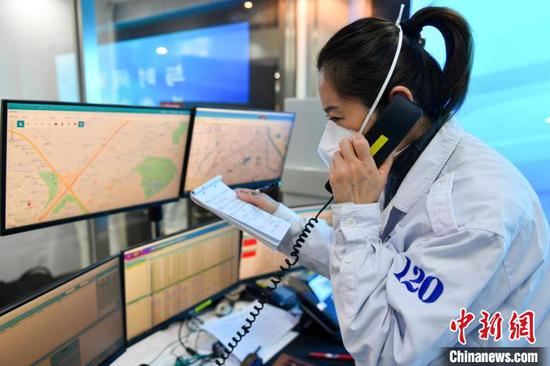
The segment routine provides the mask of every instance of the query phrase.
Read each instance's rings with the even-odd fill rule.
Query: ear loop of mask
[[[367,124],[374,112],[394,72],[401,49],[403,36],[403,32],[400,24],[404,8],[404,4],[401,5],[398,17],[395,23],[399,30],[398,42],[396,51],[390,67],[389,71],[379,92],[373,104],[369,110],[367,115],[360,128],[359,133],[362,134]]]

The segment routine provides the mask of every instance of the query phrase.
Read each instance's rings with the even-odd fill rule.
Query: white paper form
[[[239,343],[232,353],[241,362],[249,353],[253,353],[260,347],[258,355],[266,360],[269,355],[271,346],[290,333],[292,328],[298,323],[299,317],[293,315],[288,312],[268,304],[264,304],[264,308],[256,319],[248,333]],[[217,338],[222,344],[227,345],[235,335],[237,330],[242,332],[241,327],[245,324],[245,319],[256,302],[254,302],[249,307],[219,319],[214,319],[209,321],[202,325],[202,328]]]
[[[227,186],[222,180],[221,176],[217,176],[191,192],[191,196],[192,200],[201,206],[209,210],[260,240],[276,246],[278,246],[290,227],[290,223],[268,213],[257,207],[239,199],[234,191]]]

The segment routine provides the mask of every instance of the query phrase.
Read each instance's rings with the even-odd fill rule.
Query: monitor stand
[[[275,200],[279,202],[282,202],[282,193],[280,187],[275,187],[271,188],[264,192],[268,195],[268,196]]]

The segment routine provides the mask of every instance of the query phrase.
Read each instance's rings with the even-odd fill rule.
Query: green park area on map
[[[46,171],[42,171],[44,172],[39,172],[39,174],[41,178],[48,187],[49,191],[48,197],[48,201],[45,206],[48,206],[54,198],[56,196],[58,188],[58,180],[56,175],[52,172]]]
[[[84,207],[83,207],[77,199],[72,195],[65,195],[59,202],[55,207],[52,212],[56,214],[58,213],[65,207],[67,203],[74,203],[78,205],[80,205],[79,206],[83,212],[87,213],[89,211]]]
[[[187,130],[187,126],[186,124],[182,122],[177,129],[173,131],[172,136],[172,140],[173,144],[177,145],[180,143],[181,137],[185,134]]]
[[[141,184],[146,198],[150,198],[161,191],[175,178],[177,170],[173,161],[167,158],[159,157],[150,156],[145,157],[144,161],[135,168],[133,169],[140,174],[142,179]]]

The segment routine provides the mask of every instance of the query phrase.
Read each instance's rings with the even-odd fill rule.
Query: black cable
[[[201,354],[199,351],[199,341],[201,333],[205,332],[204,329],[199,329],[196,333],[194,347],[198,354],[198,356],[201,356],[201,361],[200,365],[202,365],[204,361],[205,362],[212,360],[214,358],[214,354],[213,352],[208,354]]]
[[[176,359],[180,358],[181,357],[180,355],[175,353],[175,351],[178,347],[179,349],[179,344],[176,344],[176,346],[172,347],[171,351],[170,349],[170,354]]]
[[[178,339],[170,343],[155,356],[147,365],[151,365],[157,361],[164,352],[175,344],[179,343],[193,358],[197,356],[194,355],[201,356],[193,360],[193,363],[197,362],[212,355],[200,355],[192,349],[190,353],[187,346],[185,346],[185,342],[189,339],[190,335],[198,331],[200,332],[203,331],[197,328],[201,326],[195,325],[193,329],[191,326],[191,322],[196,321],[200,323],[204,323],[201,319],[193,316],[189,319],[182,320],[179,325],[178,332]],[[183,339],[181,333],[184,323],[188,331]],[[174,351],[174,347],[169,353],[176,358],[181,357],[175,354]]]
[[[195,339],[194,348],[198,353],[198,343],[200,336],[201,332],[203,332],[202,328],[201,330],[200,328],[196,333]]]
[[[289,255],[293,260],[286,258],[284,264],[280,266],[281,272],[272,276],[270,279],[271,284],[266,287],[261,293],[257,301],[260,305],[254,305],[248,316],[245,320],[246,324],[241,326],[241,330],[237,330],[234,337],[232,337],[232,342],[228,342],[227,347],[223,346],[224,352],[214,362],[219,366],[223,365],[240,342],[249,331],[255,321],[270,298],[273,291],[275,290],[285,274],[296,265],[299,259],[300,250],[314,227],[318,223],[320,214],[327,208],[329,204],[333,201],[334,197],[331,197],[320,210],[315,217],[308,220],[295,242]]]
[[[203,359],[212,357],[212,354],[201,354],[198,350],[198,339],[201,332],[204,332],[200,327],[201,324],[204,323],[201,319],[193,315],[193,316],[186,321],[182,321],[179,326],[178,333],[178,339],[179,343],[184,350],[189,354],[194,361],[191,364]],[[192,334],[196,334],[194,348],[192,348],[186,345],[189,339]],[[182,339],[181,332],[184,322],[188,331],[184,339]]]
[[[189,355],[194,356],[198,353],[196,351],[185,345],[182,339],[181,332],[184,323],[186,323],[185,321],[181,321],[178,330],[178,339],[179,343],[185,350]],[[195,330],[192,330],[188,328],[189,330],[186,336],[185,341],[187,341],[190,335]]]
[[[176,341],[172,341],[174,342],[169,343],[165,348],[152,359],[147,365],[151,365],[155,362],[157,361],[157,360],[165,351],[176,343],[178,342]]]

